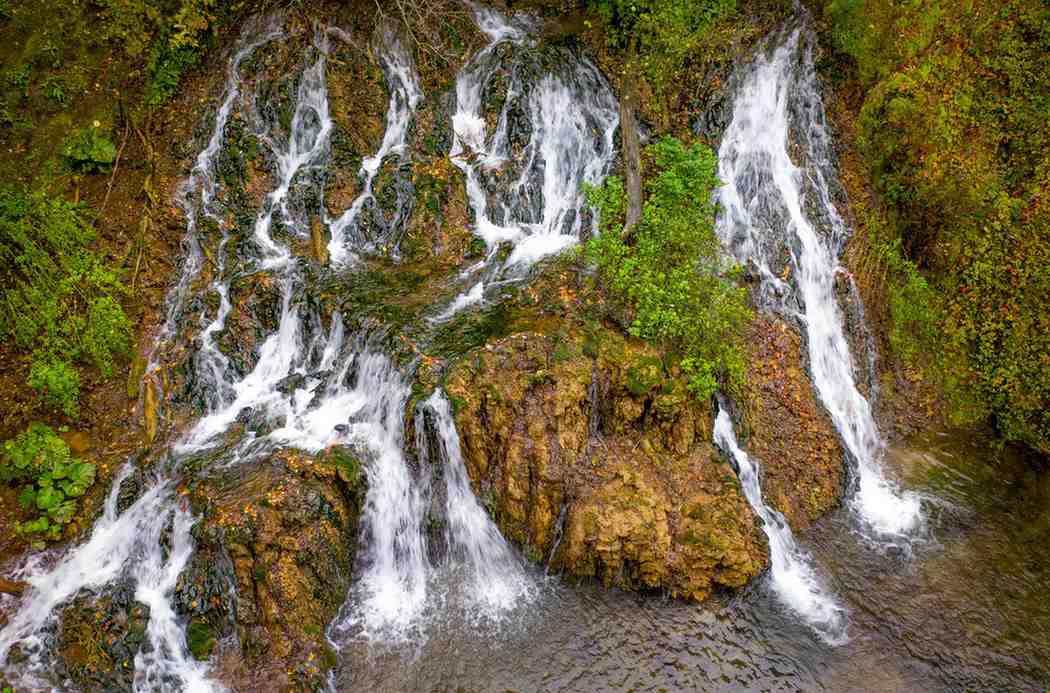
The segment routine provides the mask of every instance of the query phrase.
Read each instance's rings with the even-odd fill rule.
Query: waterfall
[[[821,583],[811,564],[811,559],[797,544],[790,528],[782,515],[763,501],[758,463],[739,447],[730,417],[721,402],[714,425],[714,442],[734,460],[746,499],[762,522],[762,528],[767,537],[770,551],[770,583],[777,597],[812,627],[830,644],[840,644],[846,641],[846,614]]]
[[[717,194],[722,210],[716,227],[721,240],[739,262],[756,270],[761,280],[760,302],[804,326],[813,385],[855,464],[856,489],[850,505],[875,537],[899,537],[915,533],[923,523],[919,498],[885,476],[880,464],[884,447],[869,404],[855,384],[857,376],[835,294],[835,277],[840,271],[837,256],[849,231],[835,206],[829,180],[833,178],[832,153],[813,63],[812,40],[796,27],[770,55],[759,54],[736,91],[732,117],[719,149],[719,178],[725,183]]]
[[[395,34],[389,30],[384,33],[383,48],[380,56],[390,92],[385,134],[377,153],[362,160],[359,176],[363,181],[363,190],[344,213],[329,224],[331,235],[328,250],[332,263],[337,266],[347,264],[352,258],[352,250],[347,245],[350,240],[358,250],[372,251],[385,244],[393,244],[396,252],[397,233],[402,230],[411,212],[412,190],[399,191],[398,210],[395,218],[379,238],[370,238],[363,227],[362,221],[369,206],[375,204],[373,185],[383,163],[389,157],[395,157],[400,162],[408,161],[407,138],[411,119],[422,96],[411,57]]]
[[[614,135],[619,123],[618,104],[607,82],[591,62],[565,49],[543,48],[544,54],[527,36],[528,27],[486,8],[474,7],[476,21],[491,41],[458,74],[456,84],[456,109],[453,120],[452,162],[465,173],[468,201],[474,216],[474,233],[486,242],[486,259],[465,270],[459,280],[469,286],[434,320],[445,320],[466,307],[483,302],[487,290],[521,278],[531,265],[576,243],[584,231],[596,231],[581,189],[583,184],[597,185],[609,173],[615,153]],[[504,97],[491,132],[486,117],[486,103]],[[501,246],[510,249],[504,260],[500,256]]]
[[[491,618],[498,616],[531,595],[533,585],[526,575],[521,563],[473,493],[464,463],[449,401],[439,388],[423,404],[423,410],[432,417],[438,440],[445,482],[446,541],[449,548],[449,559],[452,564],[463,567],[469,574],[468,590],[469,598],[482,609],[482,614]]]
[[[349,445],[363,457],[369,484],[361,521],[362,537],[356,592],[347,603],[367,633],[384,634],[414,620],[425,602],[428,570],[424,532],[425,489],[414,478],[405,459],[402,416],[410,391],[409,380],[377,346],[374,329],[347,336],[341,313],[323,316],[302,297],[308,276],[286,240],[309,238],[309,215],[322,215],[321,190],[333,124],[329,114],[326,83],[327,33],[317,33],[299,75],[291,121],[283,126],[275,115],[256,108],[241,67],[255,50],[283,35],[274,24],[251,23],[229,61],[224,92],[207,142],[175,199],[186,214],[185,254],[180,275],[168,296],[166,315],[150,354],[147,376],[162,372],[163,349],[174,344],[187,323],[193,329],[189,384],[205,411],[158,460],[152,476],[134,504],[118,513],[118,494],[134,467],[129,463],[115,478],[101,514],[82,543],[59,552],[34,555],[18,574],[30,585],[13,615],[0,631],[0,671],[5,679],[26,688],[50,688],[54,682],[54,625],[61,607],[82,593],[100,594],[117,584],[134,586],[134,599],[150,607],[146,640],[134,659],[134,690],[173,689],[191,691],[223,690],[209,678],[209,663],[197,661],[186,648],[185,618],[177,613],[173,600],[177,581],[194,553],[193,514],[174,490],[183,477],[182,461],[208,452],[209,469],[248,463],[286,445],[316,453],[332,445]],[[215,161],[226,148],[229,125],[237,117],[267,150],[274,184],[244,232],[234,227],[221,196]],[[232,279],[259,274],[280,291],[278,327],[262,339],[249,372],[240,375],[218,345],[233,307],[230,297]],[[389,152],[402,147],[412,111],[393,108],[383,145]],[[401,45],[393,40],[382,60],[406,85],[416,81]],[[193,284],[204,266],[206,241],[215,242],[217,251],[207,256],[212,276],[199,290]],[[251,420],[232,446],[226,437],[235,422]],[[370,240],[348,233],[347,249],[365,250]],[[18,664],[8,660],[17,646]],[[218,301],[201,300],[211,293]]]
[[[159,368],[157,350],[168,344],[175,336],[191,283],[201,270],[203,259],[199,236],[198,215],[202,215],[224,229],[223,221],[214,206],[217,187],[213,161],[222,148],[228,121],[234,105],[241,94],[240,64],[257,49],[282,35],[272,21],[259,30],[251,24],[244,32],[249,38],[233,55],[228,66],[223,100],[216,114],[214,125],[206,146],[198,155],[189,176],[180,185],[176,194],[176,201],[188,222],[183,244],[184,255],[179,278],[167,295],[165,319],[153,341],[149,354],[146,375],[153,376]],[[222,294],[222,301],[227,301],[226,295]]]

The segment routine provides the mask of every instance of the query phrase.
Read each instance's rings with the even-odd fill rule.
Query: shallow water
[[[555,576],[544,581],[537,601],[497,625],[464,623],[448,616],[454,609],[437,612],[416,644],[385,649],[372,646],[348,647],[333,683],[338,690],[409,691],[684,691],[688,690],[749,691],[1044,691],[1050,683],[1050,601],[1043,592],[1050,581],[1050,560],[1044,548],[1050,537],[1050,477],[1041,478],[1004,453],[989,452],[979,439],[945,434],[927,436],[890,449],[886,462],[914,489],[932,496],[931,537],[909,556],[879,551],[858,540],[856,521],[847,510],[835,511],[798,538],[822,568],[850,617],[848,644],[830,647],[781,605],[763,579],[736,596],[715,598],[702,606],[605,589],[589,584],[574,586]]]

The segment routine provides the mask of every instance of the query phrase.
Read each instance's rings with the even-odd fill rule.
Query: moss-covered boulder
[[[315,690],[335,660],[323,632],[341,606],[350,587],[360,508],[364,496],[363,477],[356,459],[337,448],[315,457],[286,450],[200,484],[191,495],[203,514],[196,557],[180,580],[180,606],[189,619],[188,646],[195,656],[206,657],[216,650],[222,675],[232,685],[250,690]],[[236,594],[236,603],[227,603],[216,588],[225,579],[230,582],[225,594]],[[235,630],[237,638],[224,639],[225,632]]]
[[[740,587],[763,569],[767,562],[765,542],[731,468],[710,444],[710,411],[687,395],[681,378],[665,368],[656,349],[603,327],[589,332],[554,338],[531,332],[513,335],[471,352],[455,365],[447,380],[466,465],[480,498],[487,504],[501,530],[533,560],[549,560],[553,569],[628,589],[661,590],[683,598],[705,599],[716,586]]]
[[[126,585],[98,598],[84,593],[63,609],[58,637],[58,656],[65,675],[81,690],[132,691],[135,670],[134,659],[144,641],[150,613],[149,607],[134,600],[132,586]]]

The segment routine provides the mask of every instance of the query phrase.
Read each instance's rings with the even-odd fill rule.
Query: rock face
[[[742,444],[763,466],[763,492],[765,500],[781,512],[795,531],[804,530],[814,520],[838,504],[843,485],[845,456],[829,417],[817,402],[809,377],[804,368],[802,341],[798,333],[781,320],[765,315],[755,319],[746,341],[749,346],[749,371],[742,404],[747,435]]]
[[[103,597],[80,596],[69,604],[63,611],[58,639],[58,649],[66,676],[81,690],[99,690],[132,691],[134,675],[134,658],[145,639],[150,610],[148,606],[135,601],[133,587],[122,587]]]
[[[731,468],[710,444],[710,412],[687,395],[681,379],[666,371],[656,350],[604,328],[587,335],[557,339],[534,333],[516,334],[485,346],[460,359],[445,383],[454,405],[466,467],[483,502],[487,504],[501,530],[533,560],[549,560],[552,569],[629,589],[664,590],[675,596],[702,600],[717,586],[739,587],[762,570],[767,562],[765,542]]]
[[[331,666],[333,657],[323,633],[334,617],[349,591],[358,530],[357,520],[364,493],[358,463],[344,451],[334,450],[315,458],[284,450],[265,462],[218,480],[208,480],[192,493],[196,504],[203,508],[204,521],[196,529],[199,539],[195,557],[181,577],[176,595],[179,611],[190,620],[188,645],[196,657],[205,658],[217,647],[220,676],[235,688],[246,690],[313,690],[323,682],[323,673]]]

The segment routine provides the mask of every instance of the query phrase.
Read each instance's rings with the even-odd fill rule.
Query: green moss
[[[872,223],[876,254],[886,269],[892,320],[890,338],[896,353],[912,364],[922,366],[946,388],[953,417],[961,423],[978,419],[992,420],[1006,440],[1022,441],[1050,455],[1050,371],[1045,356],[1050,349],[1050,195],[1050,18],[1050,6],[1040,0],[900,3],[889,0],[827,0],[825,7],[842,63],[866,93],[858,118],[857,146],[868,165],[883,205]]]
[[[187,626],[187,645],[194,658],[201,661],[207,660],[210,656],[216,643],[215,633],[211,626],[206,622],[194,620]]]
[[[461,355],[494,340],[509,334],[512,320],[512,312],[503,302],[476,311],[462,312],[436,330],[428,346],[428,352],[443,358],[450,358]]]
[[[644,357],[627,370],[626,387],[633,396],[643,396],[657,389],[664,380],[664,371],[662,362],[654,357]]]

